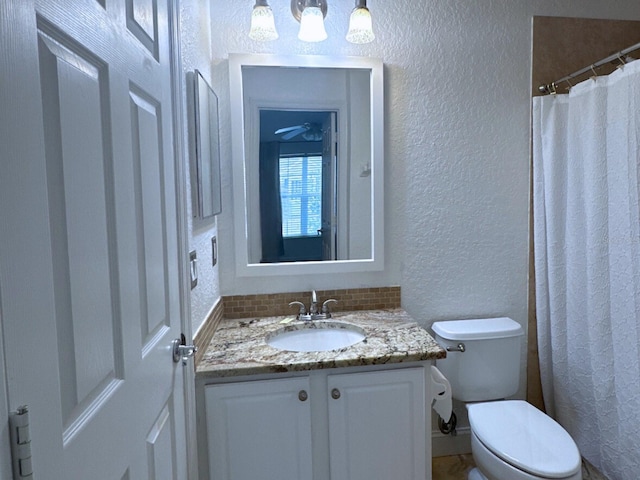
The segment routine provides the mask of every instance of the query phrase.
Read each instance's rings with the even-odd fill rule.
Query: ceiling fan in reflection
[[[323,136],[320,124],[314,123],[305,123],[299,125],[281,128],[275,131],[275,134],[283,134],[282,139],[285,140],[289,140],[297,136],[301,136],[305,141],[321,141]]]

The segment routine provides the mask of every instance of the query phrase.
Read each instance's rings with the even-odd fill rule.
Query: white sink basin
[[[326,351],[344,348],[363,341],[366,337],[365,330],[355,325],[343,322],[327,321],[311,321],[307,323],[291,325],[280,329],[267,336],[266,343],[271,346],[283,350],[301,352]]]

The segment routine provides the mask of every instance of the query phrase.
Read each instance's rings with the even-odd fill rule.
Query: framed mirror
[[[287,56],[231,54],[229,59],[230,77],[235,224],[236,268],[238,276],[281,275],[384,270],[383,125],[383,69],[381,60],[361,57]]]
[[[194,124],[195,160],[195,184],[192,184],[193,198],[193,216],[203,219],[221,213],[220,159],[218,107],[218,99],[215,93],[198,70],[195,70],[193,76],[193,90],[195,119]]]

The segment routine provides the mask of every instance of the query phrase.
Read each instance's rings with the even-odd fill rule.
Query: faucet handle
[[[299,305],[299,310],[298,315],[305,315],[306,313],[305,306],[302,302],[298,301],[293,301],[289,303],[289,306],[298,305]]]
[[[338,303],[337,300],[333,299],[329,299],[325,301],[324,301],[322,305],[322,313],[325,314],[329,317],[330,317],[330,313],[329,306],[330,303]]]

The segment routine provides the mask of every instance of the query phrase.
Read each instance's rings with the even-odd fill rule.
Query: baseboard
[[[436,457],[445,456],[465,454],[471,453],[471,448],[470,427],[457,428],[455,436],[442,434],[440,431],[432,431],[432,457]]]

